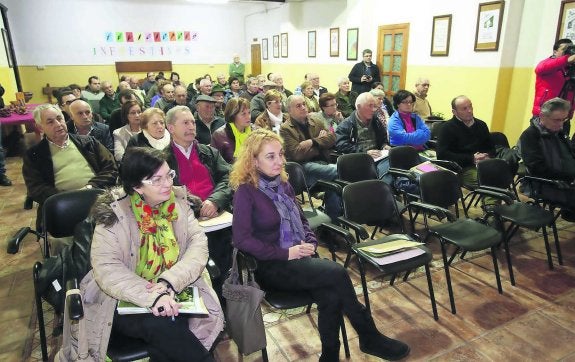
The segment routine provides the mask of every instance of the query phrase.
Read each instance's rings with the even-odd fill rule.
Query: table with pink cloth
[[[39,105],[35,104],[26,104],[27,113],[23,114],[13,113],[8,117],[0,117],[0,124],[3,126],[21,125],[25,125],[28,132],[35,132],[36,127],[35,126],[35,122],[33,116],[33,110]]]

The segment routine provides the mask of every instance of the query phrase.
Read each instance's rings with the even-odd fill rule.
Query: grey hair
[[[556,97],[547,101],[541,106],[540,110],[540,114],[543,115],[548,116],[553,112],[558,110],[563,111],[569,111],[571,107],[571,105],[568,101],[558,97]]]
[[[287,100],[286,104],[288,109],[290,108],[292,103],[296,101],[296,99],[303,99],[305,98],[301,95],[299,95],[293,94],[287,98]]]
[[[385,97],[386,95],[384,91],[380,89],[374,88],[375,89],[371,89],[369,93],[370,93],[375,97]]]
[[[341,84],[347,81],[349,81],[349,78],[347,77],[342,77],[338,79],[337,85],[338,87],[342,85]]]
[[[33,116],[36,123],[36,124],[41,126],[42,124],[41,114],[44,110],[49,109],[53,109],[57,111],[62,117],[64,117],[62,112],[60,108],[59,109],[56,105],[50,104],[43,104],[36,107],[33,112]]]
[[[365,93],[361,93],[356,99],[355,104],[356,110],[360,104],[361,105],[362,105],[368,102],[369,100],[374,98],[374,96],[369,92],[363,92]]]
[[[429,78],[425,77],[419,77],[415,83],[415,86],[419,85],[424,84],[425,81],[428,81],[429,83]]]
[[[175,124],[175,119],[177,114],[184,112],[190,112],[191,114],[191,110],[186,106],[175,106],[168,111],[166,115],[165,122],[166,120],[166,125],[171,125]]]

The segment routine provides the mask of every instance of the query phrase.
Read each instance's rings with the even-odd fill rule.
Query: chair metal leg
[[[494,270],[496,278],[497,286],[499,294],[502,294],[502,287],[499,270],[497,261],[496,252],[497,247],[496,246],[492,246],[491,248],[492,258],[494,266]]]
[[[447,254],[445,244],[440,238],[440,243],[442,252],[442,256],[443,260],[446,279],[450,301],[451,309],[452,314],[456,314],[456,309],[455,305],[454,298],[449,269],[449,264],[447,258]]]
[[[547,256],[548,266],[549,264],[549,269],[554,269],[553,264],[550,247],[548,239],[548,236],[547,231],[545,225],[542,229]]]
[[[508,237],[504,227],[503,230],[503,241],[505,250],[506,258],[508,265],[508,267],[510,279],[512,286],[515,286],[514,271],[513,273],[512,262],[510,252],[510,245],[509,247],[510,236],[508,239]]]
[[[268,362],[267,348],[263,348],[265,349],[262,349],[262,359],[264,362]]]
[[[347,338],[347,334],[344,319],[342,314],[341,319],[341,331],[344,348],[345,355],[349,360],[350,356],[350,352]]]
[[[554,241],[555,243],[557,256],[559,265],[563,265],[562,255],[558,237],[558,234],[555,222],[553,222],[551,226],[552,226],[552,229],[554,237]]]
[[[369,299],[368,295],[368,291],[365,273],[364,267],[360,256],[357,257],[359,270],[360,272],[361,280],[363,291],[365,303],[365,307],[366,307],[368,313],[371,314]]]
[[[427,280],[431,303],[434,319],[434,320],[438,320],[438,315],[435,298],[433,286],[431,276],[429,265],[430,264],[425,264],[425,268]]]
[[[43,314],[42,301],[41,297],[38,291],[38,285],[37,285],[39,273],[42,265],[39,261],[34,264],[33,270],[34,290],[36,307],[37,311],[38,326],[40,334],[40,341],[42,357],[42,361],[48,361],[48,356],[46,335],[44,323],[44,318]]]

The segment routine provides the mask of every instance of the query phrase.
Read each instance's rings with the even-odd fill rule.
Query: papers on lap
[[[380,150],[380,155],[378,157],[374,158],[374,162],[377,162],[388,157],[389,155],[389,150],[385,149],[384,150]]]
[[[398,239],[389,242],[368,246],[358,248],[359,251],[372,261],[379,265],[385,265],[412,258],[424,254],[424,250],[417,248],[418,245],[423,245],[423,243],[407,240]]]
[[[206,219],[200,218],[198,223],[203,227],[205,232],[209,232],[219,230],[231,226],[233,218],[232,214],[226,211],[225,211],[216,217],[210,219]]]
[[[415,174],[420,174],[430,172],[442,170],[446,170],[446,169],[431,162],[432,161],[427,161],[411,168],[410,171],[417,173]]]
[[[209,314],[196,286],[190,286],[176,296],[176,300],[182,305],[179,310],[179,313],[184,314],[190,314],[205,315]],[[151,313],[150,308],[141,307],[125,301],[119,301],[118,303],[117,310],[119,315],[132,314],[138,314]]]

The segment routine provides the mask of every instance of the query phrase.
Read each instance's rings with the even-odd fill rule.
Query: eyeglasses
[[[140,111],[131,111],[127,114],[132,115],[139,115],[143,113]]]
[[[401,102],[401,104],[412,105],[414,102],[410,100],[405,100]]]
[[[142,184],[145,184],[155,186],[159,186],[163,185],[163,182],[166,181],[169,183],[172,183],[176,175],[176,171],[171,169],[165,176],[154,176],[149,179],[141,180]]]

